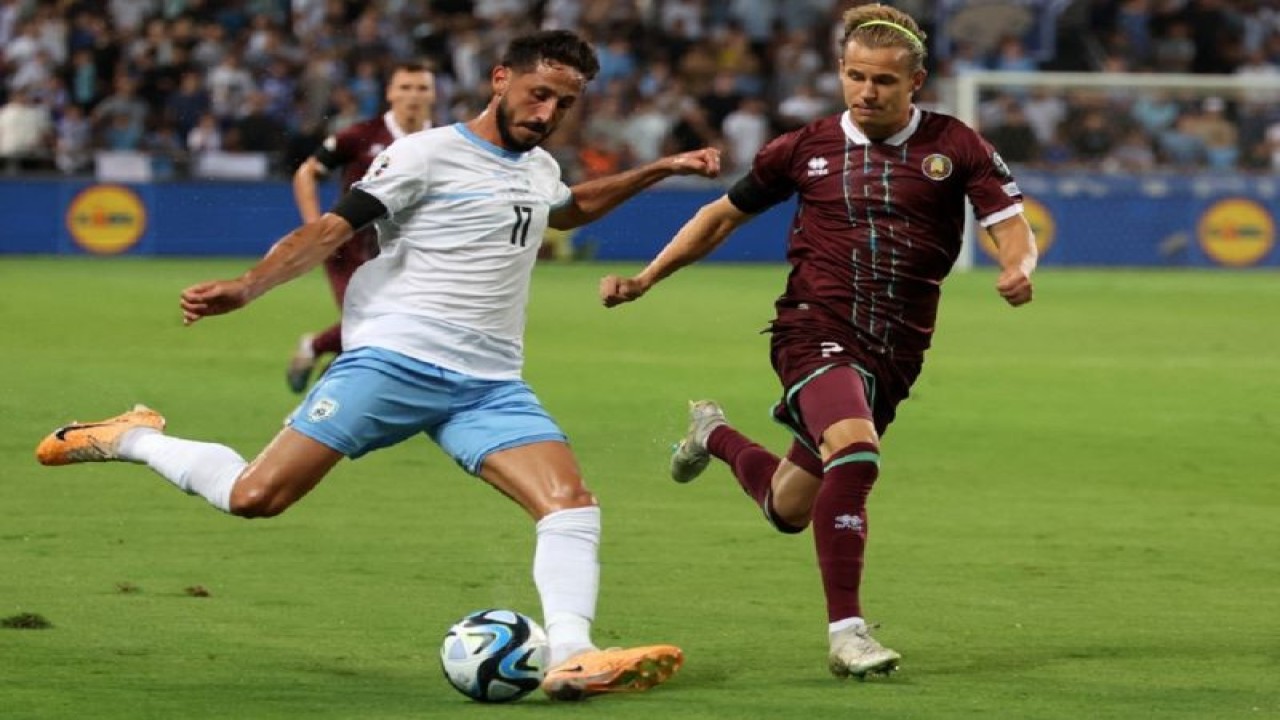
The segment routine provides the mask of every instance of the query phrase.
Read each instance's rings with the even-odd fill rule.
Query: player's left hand
[[[671,169],[674,175],[699,175],[710,178],[718,177],[721,169],[720,151],[712,146],[671,156],[667,159],[671,164]]]
[[[1009,305],[1016,307],[1031,302],[1033,294],[1033,286],[1029,275],[1021,269],[1016,268],[1003,271],[999,277],[996,286],[997,291]]]

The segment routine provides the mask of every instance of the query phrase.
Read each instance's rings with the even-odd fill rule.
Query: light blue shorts
[[[425,433],[469,473],[477,474],[485,458],[493,452],[544,441],[567,441],[566,436],[546,412],[528,385],[521,380],[488,380],[462,374],[391,351],[366,347],[340,354],[288,420],[289,427],[353,459],[379,448],[394,445],[420,432]]]

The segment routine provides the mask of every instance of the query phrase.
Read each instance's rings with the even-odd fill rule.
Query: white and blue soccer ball
[[[452,686],[467,697],[480,702],[495,703],[517,700],[538,688],[545,674],[548,644],[545,632],[534,620],[516,611],[501,609],[487,609],[470,613],[452,626],[444,637],[440,654],[443,673]]]

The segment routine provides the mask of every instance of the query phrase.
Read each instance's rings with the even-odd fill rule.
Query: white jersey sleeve
[[[429,164],[422,145],[397,140],[377,156],[370,165],[363,178],[351,186],[377,198],[387,209],[389,215],[393,215],[418,201],[426,192],[429,185]]]

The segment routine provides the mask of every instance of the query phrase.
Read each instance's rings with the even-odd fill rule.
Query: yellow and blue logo
[[[136,245],[146,229],[147,217],[145,206],[137,194],[129,188],[117,185],[94,185],[80,192],[70,202],[66,212],[66,226],[72,238],[78,246],[91,253],[105,255],[121,254]]]
[[[1228,198],[1215,203],[1209,207],[1201,217],[1198,226],[1198,234],[1201,247],[1211,259],[1221,265],[1232,267],[1246,267],[1256,264],[1270,252],[1275,243],[1275,226],[1273,218],[1266,208],[1253,200],[1242,198]]]

